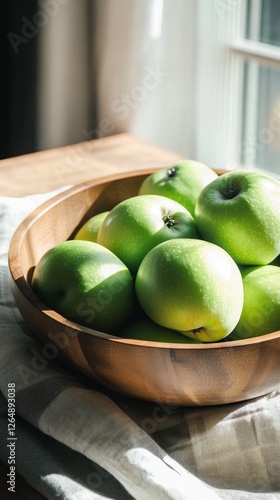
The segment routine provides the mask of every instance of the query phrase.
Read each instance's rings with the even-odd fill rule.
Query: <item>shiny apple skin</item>
[[[139,190],[139,194],[154,194],[166,196],[178,202],[188,209],[190,213],[194,216],[195,205],[198,195],[205,186],[215,179],[218,175],[215,171],[203,163],[192,160],[184,160],[168,167],[158,170],[149,175],[143,182]]]
[[[68,240],[53,247],[42,256],[35,268],[31,283],[32,288],[44,303],[67,319],[88,327],[108,333],[112,333],[127,321],[133,309],[135,301],[134,283],[131,274],[125,265],[110,251],[94,242],[75,240]]]
[[[258,171],[237,170],[223,174],[203,189],[198,198],[195,210],[195,219],[202,237],[207,240],[220,246],[226,250],[239,265],[263,265],[271,263],[280,253],[280,181]]]
[[[75,240],[84,240],[88,241],[97,242],[97,238],[98,232],[103,221],[107,215],[108,215],[109,211],[105,211],[100,213],[93,216],[82,225],[82,226],[77,232],[74,237]]]
[[[140,305],[148,316],[159,325],[176,330],[190,337],[198,339],[204,342],[211,342],[223,339],[234,329],[240,317],[243,304],[243,287],[241,274],[239,268],[226,251],[216,245],[202,240],[190,239],[167,240],[150,251],[143,260],[136,276],[136,292]]]
[[[242,339],[255,337],[280,330],[280,267],[273,265],[268,265],[264,266],[256,266],[244,267],[241,271],[243,281],[244,293],[244,303],[242,313],[239,321],[232,333],[232,338]]]
[[[198,238],[199,235],[195,221],[187,209],[175,201],[163,196],[155,195],[137,195],[121,202],[112,209],[103,222],[99,230],[97,242],[109,249],[122,260],[134,276],[135,276],[139,266],[145,255],[155,246],[164,241],[175,238]]]

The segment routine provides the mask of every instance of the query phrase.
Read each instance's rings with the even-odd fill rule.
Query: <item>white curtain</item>
[[[96,22],[95,37],[94,69],[97,79],[96,85],[97,107],[97,129],[92,131],[92,135],[101,136],[123,131],[127,131],[141,138],[190,156],[192,155],[194,110],[192,97],[194,90],[193,68],[195,54],[193,39],[194,2],[182,0],[96,0],[95,5]]]
[[[65,0],[53,0],[57,5],[57,10],[48,18],[48,22],[40,31],[39,84],[39,149],[49,148],[122,132],[129,132],[143,139],[192,157],[194,112],[192,95],[194,91],[193,68],[194,61],[193,32],[194,2],[187,0]]]
[[[115,134],[121,132],[128,132],[142,139],[218,168],[234,168],[238,165],[241,136],[240,126],[242,114],[242,61],[230,48],[230,42],[243,33],[245,2],[223,2],[200,0],[51,0],[52,5],[56,4],[56,12],[48,16],[48,21],[40,31],[40,60],[39,117],[40,149],[73,143]]]
[[[47,149],[79,142],[86,139],[82,131],[88,127],[91,119],[91,89],[90,70],[91,34],[89,20],[91,13],[91,8],[89,0],[52,0],[52,2],[45,2],[45,8],[37,9],[45,21],[39,30],[39,42],[38,75],[39,79],[38,92],[38,149]],[[44,5],[43,1],[37,3],[41,6]]]
[[[243,61],[231,49],[231,43],[244,33],[246,2],[211,0],[96,0],[95,59],[97,110],[97,135],[121,131],[128,131],[137,136],[173,150],[186,157],[201,161],[215,168],[234,168],[238,167],[241,136],[243,74]]]

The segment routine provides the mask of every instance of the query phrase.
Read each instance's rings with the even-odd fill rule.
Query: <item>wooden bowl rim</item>
[[[153,341],[126,338],[109,334],[80,325],[65,318],[55,311],[47,307],[37,296],[32,289],[28,282],[24,277],[20,261],[20,247],[27,231],[36,221],[41,215],[45,213],[53,207],[72,196],[92,187],[105,183],[109,183],[130,177],[134,177],[151,174],[154,171],[163,167],[157,167],[157,168],[137,170],[132,172],[126,172],[104,176],[75,185],[55,195],[41,204],[28,215],[19,225],[13,234],[10,243],[8,253],[8,263],[11,276],[14,283],[29,302],[40,311],[44,314],[48,315],[51,319],[83,335],[83,333],[109,341],[124,344],[128,344],[150,348],[189,350],[225,349],[237,347],[247,347],[255,344],[259,344],[280,338],[280,330],[255,337],[237,340],[223,340],[215,342],[196,344],[177,343]],[[214,169],[219,175],[227,172],[226,170],[218,169]]]

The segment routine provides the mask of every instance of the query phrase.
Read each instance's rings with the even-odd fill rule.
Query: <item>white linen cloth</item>
[[[0,459],[7,464],[7,392],[9,383],[14,383],[16,390],[16,470],[36,489],[48,499],[79,500],[103,499],[172,500],[230,499],[241,500],[264,500],[280,499],[280,380],[279,390],[251,401],[215,407],[179,407],[154,404],[112,394],[82,376],[75,375],[60,366],[57,359],[51,360],[44,357],[41,345],[29,332],[18,311],[11,292],[7,256],[11,237],[19,223],[37,206],[56,193],[18,198],[0,197],[0,390],[0,430],[1,434]]]

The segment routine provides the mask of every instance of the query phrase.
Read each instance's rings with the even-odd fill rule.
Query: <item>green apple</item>
[[[122,338],[136,339],[148,341],[175,343],[193,344],[202,343],[197,339],[189,338],[174,330],[169,329],[161,326],[150,319],[150,318],[146,317],[145,318],[132,320],[126,327],[122,329],[121,334]]]
[[[196,161],[188,160],[184,160],[169,167],[157,170],[148,176],[142,183],[140,187],[139,194],[156,194],[166,196],[178,202],[187,208],[192,215],[194,215],[195,204],[199,193],[204,187],[218,176],[216,172],[205,164]]]
[[[166,240],[174,238],[198,238],[199,236],[195,222],[189,211],[177,202],[166,197],[155,195],[139,195],[127,199],[121,202],[112,209],[103,222],[99,230],[97,242],[109,249],[120,258],[134,275],[135,275],[140,264],[145,255],[154,247],[158,244]]]
[[[237,263],[244,265],[263,265],[271,263],[280,252],[280,182],[272,177],[258,171],[238,170],[223,174],[203,189],[198,198],[195,210],[195,219],[202,238],[218,245],[225,249]]]
[[[110,333],[114,331],[127,321],[133,306],[135,296],[133,279],[127,267],[109,250],[93,242],[78,240],[69,240],[55,246],[46,252],[42,257],[35,268],[31,283],[33,289],[43,302],[66,318],[79,324],[105,332]]]
[[[280,267],[272,265],[264,266],[252,266],[241,269],[244,291],[244,303],[242,313],[238,323],[232,333],[231,338],[241,339],[255,337],[280,330]]]
[[[103,221],[107,215],[108,215],[109,211],[104,211],[106,212],[102,212],[95,215],[85,222],[75,235],[74,238],[76,240],[85,240],[95,242],[97,242],[97,237],[99,229]]]
[[[206,342],[211,342],[220,340],[227,336],[235,327],[241,315],[243,303],[243,287],[241,274],[237,265],[225,250],[218,246],[206,241],[195,239],[175,239],[161,243],[150,251],[144,258],[137,271],[135,286],[138,299],[142,308],[151,319],[160,325],[180,332],[187,336]]]

